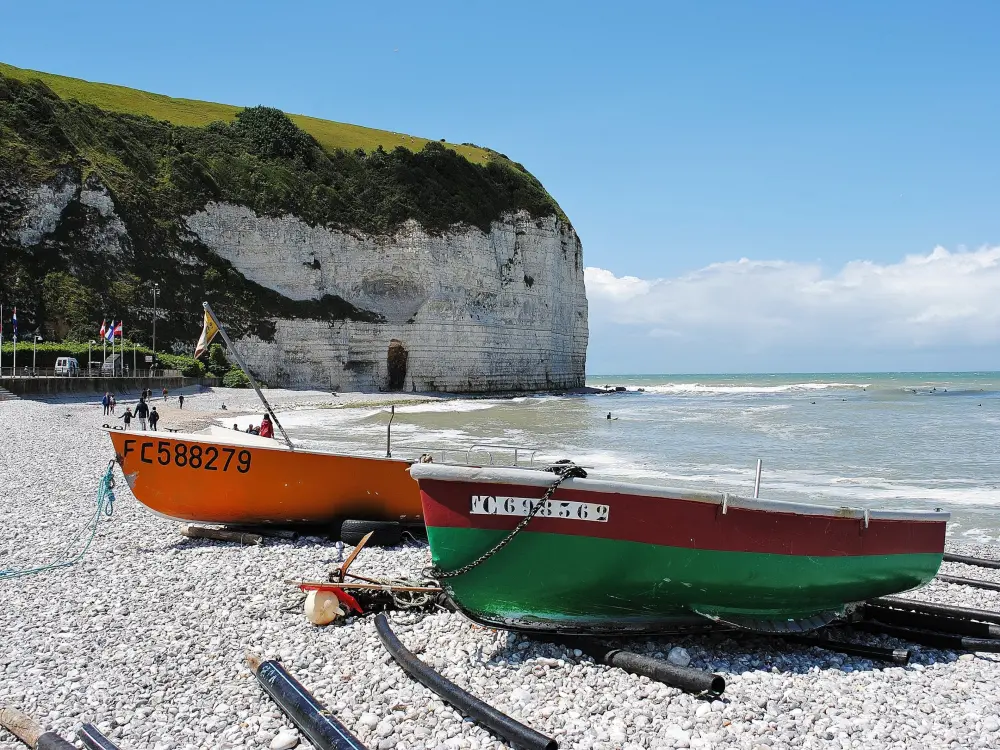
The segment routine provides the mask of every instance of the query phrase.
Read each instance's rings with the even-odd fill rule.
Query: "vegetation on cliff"
[[[200,301],[208,298],[235,335],[274,336],[267,317],[378,320],[378,316],[331,295],[319,300],[293,301],[249,281],[186,231],[182,219],[213,201],[235,202],[267,215],[293,214],[316,225],[376,234],[389,234],[411,219],[431,232],[444,232],[457,225],[473,225],[485,231],[506,212],[523,209],[537,216],[562,215],[558,205],[525,169],[496,153],[474,147],[452,148],[438,142],[295,116],[267,107],[240,108],[168,98],[124,88],[40,74],[0,65],[0,300],[19,309],[22,331],[41,330],[47,337],[89,339],[103,318],[124,319],[135,339],[149,341],[153,317],[151,285],[159,282],[157,330],[158,349],[190,347],[201,326]],[[52,230],[25,247],[14,229],[27,210],[25,194],[42,185],[83,185],[108,193],[124,226],[124,239],[109,252],[110,218],[73,198]]]

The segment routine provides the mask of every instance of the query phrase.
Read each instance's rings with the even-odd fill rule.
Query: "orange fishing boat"
[[[291,448],[275,440],[215,427],[204,433],[137,432],[105,427],[113,443],[117,461],[135,497],[149,509],[170,519],[235,525],[278,524],[325,524],[344,519],[422,524],[422,510],[418,487],[407,471],[413,461],[338,454]]]

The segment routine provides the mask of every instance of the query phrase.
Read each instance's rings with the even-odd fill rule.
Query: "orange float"
[[[114,446],[116,458],[135,497],[150,510],[172,519],[223,524],[322,524],[341,519],[351,519],[423,524],[419,488],[407,471],[412,461],[338,454],[290,448],[278,441],[215,427],[206,434],[145,432],[106,428]]]

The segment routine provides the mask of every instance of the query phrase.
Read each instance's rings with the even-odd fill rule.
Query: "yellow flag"
[[[209,345],[217,333],[219,329],[215,322],[206,310],[204,317],[203,329],[195,349],[194,357],[197,359],[208,351]]]

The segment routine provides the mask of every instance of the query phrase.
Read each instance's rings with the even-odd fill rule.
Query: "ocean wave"
[[[867,389],[872,383],[810,383],[806,382],[771,386],[759,385],[735,385],[688,383],[672,383],[645,387],[646,392],[661,394],[756,394],[816,391],[832,389]]]

